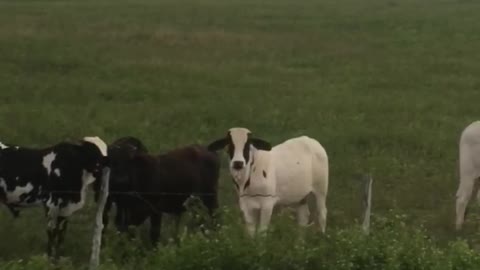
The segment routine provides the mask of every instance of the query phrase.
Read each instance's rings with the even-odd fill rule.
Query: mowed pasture
[[[331,171],[327,206],[329,210],[327,232],[357,224],[361,214],[362,186],[356,175],[366,173],[374,175],[373,214],[386,214],[391,209],[408,215],[407,225],[426,227],[429,234],[442,243],[460,236],[474,240],[479,227],[478,208],[473,207],[467,218],[465,231],[460,234],[453,232],[455,194],[458,182],[458,140],[463,127],[480,118],[480,19],[480,2],[464,0],[320,0],[237,0],[43,1],[0,1],[0,142],[30,146],[44,146],[89,135],[97,135],[109,142],[127,134],[141,138],[150,150],[157,153],[192,143],[206,144],[222,136],[233,126],[246,126],[258,136],[274,144],[295,136],[308,135],[320,141],[329,154]],[[4,206],[0,211],[0,260],[16,260],[42,254],[46,239],[43,209],[27,209],[15,220]],[[72,216],[66,237],[65,252],[78,263],[86,262],[89,254],[95,206],[90,202],[88,207]],[[223,154],[220,204],[237,212],[235,192],[226,168],[227,157]],[[235,212],[235,216],[240,223],[241,215]]]

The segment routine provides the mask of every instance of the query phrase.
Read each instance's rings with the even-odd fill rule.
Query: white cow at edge
[[[466,208],[473,192],[476,182],[480,177],[480,121],[476,121],[467,126],[462,133],[459,145],[459,177],[460,175],[459,186],[456,196],[456,229],[461,230],[464,221]],[[477,195],[480,200],[480,194],[477,194]]]
[[[231,128],[226,137],[211,143],[208,148],[214,152],[226,147],[230,157],[229,168],[238,192],[240,207],[244,215],[248,232],[251,236],[255,235],[258,226],[258,232],[263,232],[267,229],[271,219],[272,211],[275,205],[282,205],[295,206],[297,210],[297,219],[300,226],[308,226],[310,213],[306,199],[309,194],[313,194],[316,200],[318,215],[318,221],[321,231],[325,233],[327,213],[326,201],[328,188],[329,167],[327,153],[320,143],[306,136],[297,137],[286,141],[272,148],[269,143],[257,138],[251,137],[251,132],[244,128]]]

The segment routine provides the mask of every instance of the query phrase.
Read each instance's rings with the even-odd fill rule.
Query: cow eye
[[[250,142],[247,141],[247,143],[245,143],[243,154],[244,154],[245,161],[248,162],[249,158]]]
[[[229,143],[228,148],[228,153],[230,157],[231,160],[233,158],[234,150],[234,145],[231,143]]]

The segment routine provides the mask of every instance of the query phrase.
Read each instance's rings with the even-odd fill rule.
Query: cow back
[[[216,197],[219,173],[219,159],[217,154],[211,152],[201,146],[194,145],[174,150],[158,156],[142,155],[138,155],[133,159],[132,166],[132,181],[134,178],[134,190],[143,194],[142,197],[148,201],[149,207],[155,207],[155,211],[179,214],[185,210],[184,203],[191,195],[206,196],[211,196]]]

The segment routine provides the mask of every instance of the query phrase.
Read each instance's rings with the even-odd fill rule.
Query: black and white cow
[[[107,146],[99,137],[86,137],[78,143],[60,143],[53,146],[41,149],[36,149],[0,144],[0,201],[8,207],[16,217],[21,208],[41,205],[45,207],[48,222],[47,229],[48,240],[47,251],[48,256],[58,256],[57,251],[63,240],[67,224],[67,218],[75,212],[82,208],[85,202],[88,185],[100,179],[103,175],[107,175],[108,167]]]

